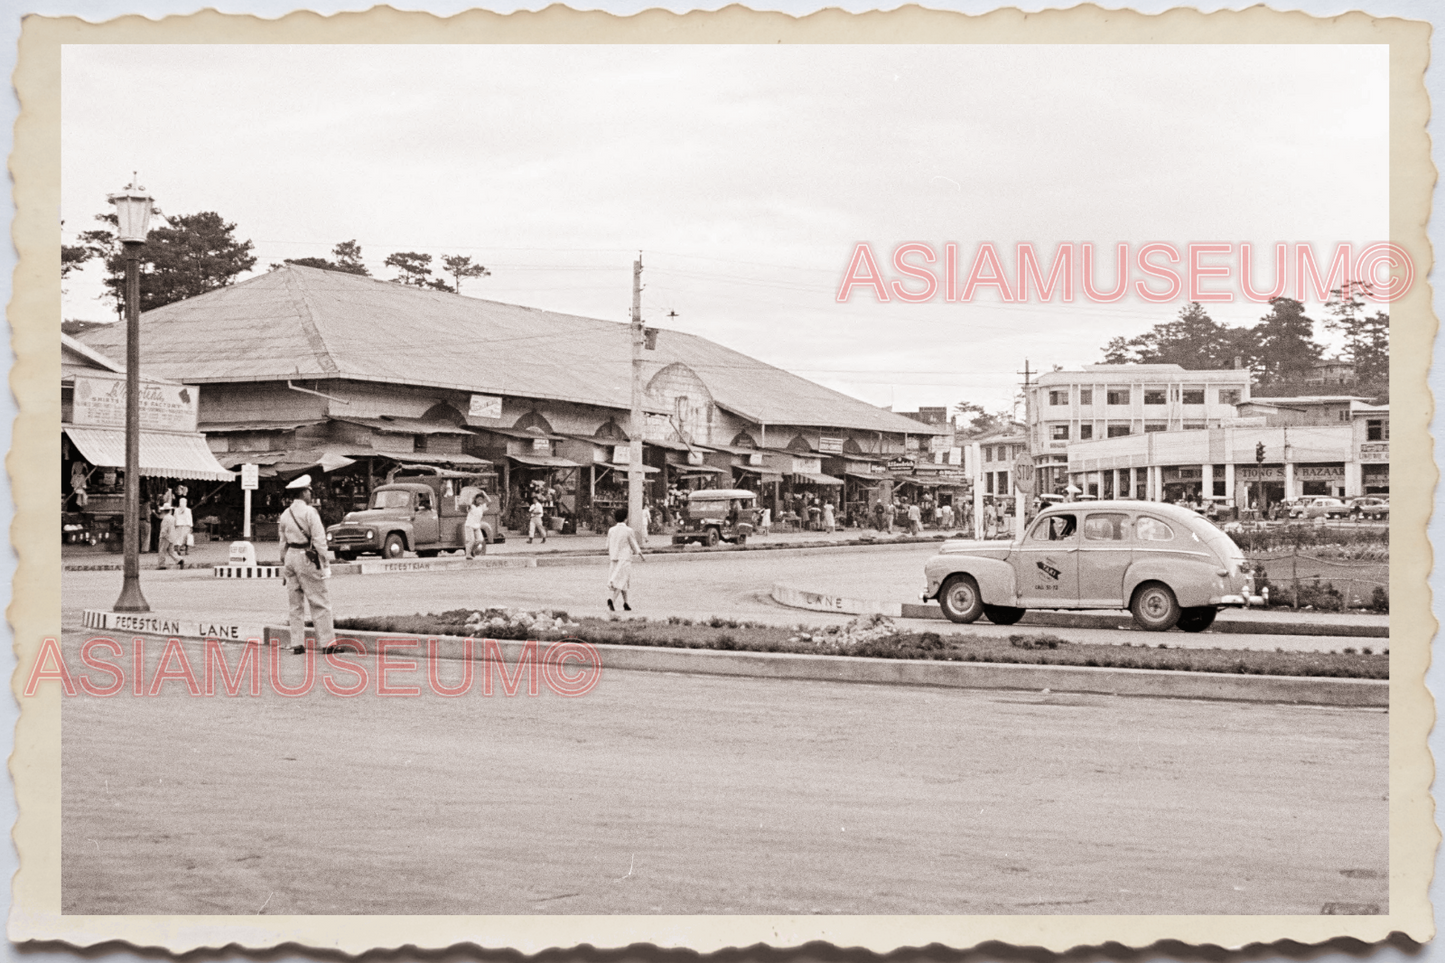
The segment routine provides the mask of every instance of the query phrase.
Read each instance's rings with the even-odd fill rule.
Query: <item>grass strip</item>
[[[338,630],[370,631],[412,639],[446,636],[548,641],[573,638],[592,643],[728,651],[770,652],[1005,664],[1028,664],[1183,671],[1231,674],[1374,679],[1389,678],[1388,650],[1344,648],[1336,653],[1176,647],[1165,642],[1116,645],[1071,642],[1051,633],[1021,633],[1003,637],[898,630],[889,619],[878,616],[861,617],[848,625],[811,628],[778,626],[721,618],[698,621],[673,617],[665,620],[584,618],[573,622],[565,612],[521,613],[504,609],[458,609],[432,614],[347,618],[336,621]]]

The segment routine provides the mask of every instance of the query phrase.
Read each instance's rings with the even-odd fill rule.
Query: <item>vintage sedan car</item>
[[[1388,498],[1374,495],[1356,497],[1350,500],[1348,504],[1350,517],[1356,519],[1364,518],[1383,519],[1388,519],[1390,511]]]
[[[1328,496],[1308,496],[1301,499],[1299,503],[1290,509],[1289,518],[1345,518],[1349,513],[1349,506],[1341,499]]]
[[[1022,535],[1010,543],[952,540],[926,563],[924,601],[937,598],[945,616],[955,622],[970,623],[982,616],[999,625],[1014,625],[1028,609],[1076,610],[1129,608],[1140,628],[1161,632],[1176,626],[1194,633],[1210,627],[1219,608],[1257,604],[1252,574],[1239,547],[1217,526],[1193,511],[1165,503],[1130,501],[1100,501],[1057,505],[1043,510]]]

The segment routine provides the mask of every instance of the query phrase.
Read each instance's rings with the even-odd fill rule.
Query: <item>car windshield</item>
[[[372,509],[404,509],[409,507],[411,502],[411,493],[404,490],[382,490],[373,492],[371,502],[369,506]]]

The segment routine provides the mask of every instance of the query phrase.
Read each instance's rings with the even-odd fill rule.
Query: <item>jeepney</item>
[[[747,490],[735,489],[704,489],[689,493],[681,512],[678,532],[672,536],[673,544],[684,545],[696,541],[712,547],[724,540],[741,546],[756,529],[759,512],[756,505],[757,494]]]

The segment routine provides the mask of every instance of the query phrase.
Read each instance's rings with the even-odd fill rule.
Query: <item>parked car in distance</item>
[[[681,512],[678,532],[672,536],[673,544],[684,545],[695,541],[712,547],[722,540],[742,545],[756,529],[760,513],[756,506],[756,494],[748,490],[734,489],[701,489],[690,493]]]
[[[1349,506],[1341,499],[1328,496],[1307,496],[1290,509],[1290,518],[1345,518],[1349,513]]]
[[[1239,547],[1221,529],[1191,510],[1162,503],[1129,500],[1061,504],[1044,509],[1020,536],[1010,543],[952,540],[926,563],[924,601],[937,598],[945,616],[957,623],[971,623],[981,616],[998,625],[1013,625],[1030,609],[1073,610],[1129,608],[1140,628],[1160,632],[1176,626],[1194,633],[1210,627],[1219,609],[1256,603],[1253,576]]]
[[[1389,500],[1385,497],[1374,495],[1358,496],[1350,500],[1348,504],[1350,517],[1356,519],[1366,518],[1385,519],[1389,518]]]

